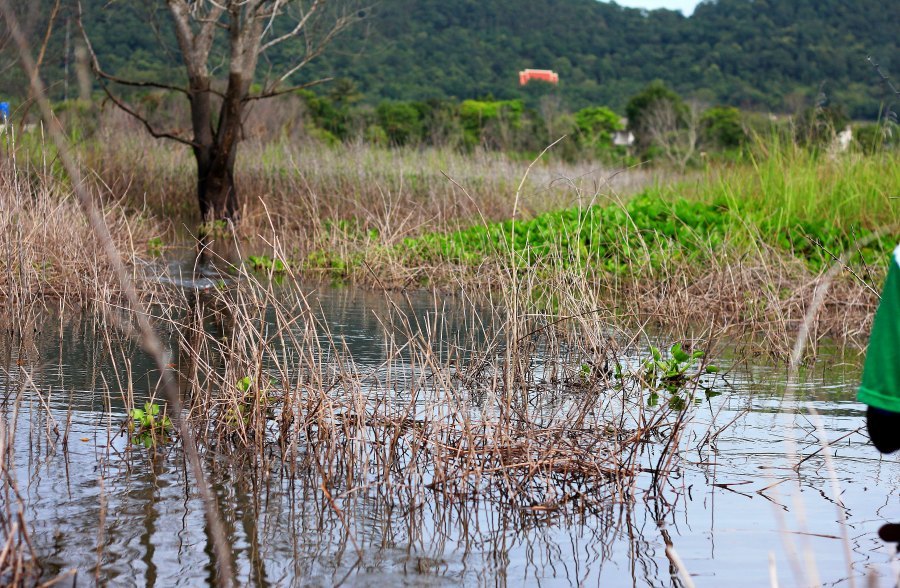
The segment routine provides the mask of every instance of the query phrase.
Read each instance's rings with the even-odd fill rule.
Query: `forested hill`
[[[688,18],[671,10],[643,11],[591,0],[379,0],[369,12],[365,22],[340,38],[314,67],[308,68],[295,81],[316,75],[352,78],[366,100],[493,97],[534,99],[539,93],[558,92],[569,109],[600,103],[620,109],[628,98],[651,80],[662,79],[684,95],[742,107],[785,111],[823,99],[842,105],[852,117],[875,117],[885,92],[865,58],[870,53],[888,72],[900,76],[898,49],[900,14],[895,3],[881,0],[706,0]],[[157,36],[147,24],[145,0],[93,0],[95,25],[91,33],[100,57],[121,73],[168,72],[174,63],[156,48]],[[559,88],[518,87],[517,71],[527,67],[556,69],[560,76]],[[270,56],[275,65],[291,58],[291,48],[284,45],[282,53]],[[164,24],[166,14],[158,8],[156,18]]]
[[[899,76],[900,12],[893,3],[879,0],[722,0],[701,3],[689,19],[678,12],[661,10],[646,12],[591,0],[386,0],[375,18],[367,44],[370,49],[357,58],[332,55],[333,73],[354,78],[365,94],[398,99],[421,99],[436,96],[472,97],[491,94],[500,99],[519,96],[516,72],[526,67],[551,68],[560,74],[560,91],[572,107],[604,103],[618,108],[647,82],[661,78],[682,93],[737,106],[789,109],[804,93],[808,101],[823,93],[857,116],[872,116],[883,93],[864,57],[870,54]]]

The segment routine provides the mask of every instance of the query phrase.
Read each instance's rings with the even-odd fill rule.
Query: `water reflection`
[[[817,577],[828,586],[862,579],[871,566],[887,577],[894,548],[878,538],[877,529],[900,510],[894,490],[900,478],[896,460],[879,458],[860,431],[862,411],[852,399],[858,373],[852,364],[806,374],[800,390],[784,391],[785,371],[761,364],[737,368],[729,374],[730,392],[696,409],[685,433],[695,447],[666,481],[664,491],[654,486],[652,468],[634,479],[636,500],[611,488],[584,487],[560,504],[525,504],[501,493],[482,497],[459,487],[443,493],[380,487],[378,470],[368,472],[371,483],[356,487],[336,481],[325,493],[316,464],[297,459],[298,467],[279,467],[274,448],[257,459],[209,451],[207,463],[232,548],[234,564],[242,585],[268,586],[393,585],[576,585],[657,586],[680,585],[677,566],[665,547],[674,548],[697,585],[758,586],[768,584],[770,553],[782,585],[802,585]],[[108,341],[96,316],[53,320],[24,340],[0,336],[4,427],[15,432],[11,452],[36,551],[43,556],[45,578],[77,567],[72,583],[132,586],[195,586],[214,582],[215,564],[199,498],[191,487],[178,450],[157,456],[132,446],[121,429],[129,394],[142,401],[155,391],[155,366],[128,340]],[[449,299],[426,295],[388,299],[383,294],[320,287],[310,292],[310,307],[321,316],[340,345],[325,349],[327,356],[352,358],[353,368],[381,378],[384,371],[410,369],[390,357],[406,341],[388,318],[400,308],[411,310],[416,328],[436,332],[451,343],[441,353],[457,353],[464,364],[468,333],[483,331]],[[805,412],[811,405],[821,416],[834,460],[829,471],[816,424]],[[845,562],[838,508],[846,515],[852,562]],[[190,360],[183,353],[174,357],[177,371],[188,372]],[[543,407],[553,413],[566,402],[562,392]],[[833,477],[842,488],[841,504],[835,502],[829,488]],[[205,315],[197,318],[210,330],[228,328]],[[647,447],[647,464],[654,465],[654,449]],[[388,439],[375,428],[372,439]],[[794,455],[784,441],[793,438]]]

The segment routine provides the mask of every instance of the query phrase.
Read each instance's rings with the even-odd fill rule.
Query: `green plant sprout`
[[[132,435],[131,439],[134,444],[142,445],[146,448],[154,447],[159,442],[165,443],[169,440],[169,436],[173,429],[173,425],[169,417],[164,414],[158,404],[147,401],[142,408],[134,408],[129,413],[130,420],[128,424],[129,431]]]
[[[250,424],[250,413],[254,406],[256,398],[252,392],[253,386],[253,379],[249,376],[244,376],[236,382],[235,386],[242,395],[236,407],[232,407],[227,410],[226,417],[227,421],[234,426],[241,422],[245,426]],[[259,389],[258,398],[259,406],[263,407],[266,413],[266,418],[274,418],[274,417],[269,397],[267,393],[268,388]],[[269,386],[275,386],[276,382],[270,379]]]
[[[248,263],[254,271],[261,271],[279,273],[284,273],[287,269],[285,263],[280,259],[274,259],[267,256],[252,256],[252,255],[247,258]]]
[[[164,243],[161,237],[153,237],[147,240],[147,250],[148,254],[152,257],[161,257],[163,253]]]
[[[682,347],[680,343],[676,343],[669,349],[669,358],[664,359],[660,350],[655,346],[650,347],[652,357],[644,361],[641,367],[641,376],[650,392],[648,399],[648,407],[658,405],[660,390],[669,393],[668,405],[675,410],[684,410],[692,399],[697,404],[701,399],[692,397],[696,389],[702,389],[708,399],[722,394],[701,382],[702,376],[718,374],[720,370],[717,366],[700,364],[705,354],[700,350],[689,352]]]

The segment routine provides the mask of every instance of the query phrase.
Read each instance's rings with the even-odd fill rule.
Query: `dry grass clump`
[[[391,149],[360,144],[325,145],[308,138],[274,134],[268,137],[251,136],[239,148],[236,168],[236,184],[243,203],[240,236],[262,247],[259,238],[274,231],[291,244],[290,254],[297,256],[335,240],[335,226],[341,221],[351,221],[365,231],[374,230],[389,241],[436,230],[447,230],[484,219],[501,220],[510,214],[523,163],[507,153],[480,151],[468,154],[447,148],[409,148]],[[102,111],[96,137],[78,147],[87,168],[93,170],[111,195],[149,210],[180,232],[186,225],[192,233],[197,220],[194,158],[187,147],[151,138],[142,127],[119,111]],[[573,186],[585,193],[614,189],[626,195],[653,183],[661,172],[637,170],[616,174],[601,166],[550,161],[535,168],[525,186],[518,210],[527,215],[579,204]]]
[[[0,297],[6,302],[5,307],[17,321],[34,310],[28,310],[36,303],[55,299],[68,304],[83,305],[96,299],[113,297],[120,288],[69,186],[57,177],[50,163],[40,169],[19,161],[15,150],[0,154]],[[147,256],[148,241],[161,230],[150,220],[117,202],[111,202],[104,209],[104,218],[126,262],[134,268],[139,266],[139,258]]]
[[[32,548],[29,537],[29,528],[23,515],[24,503],[18,495],[14,482],[10,479],[4,464],[4,479],[0,484],[0,490],[6,499],[2,502],[5,508],[0,514],[0,583],[5,586],[34,586],[42,574],[39,559]]]
[[[680,268],[659,281],[631,280],[616,295],[617,300],[637,314],[652,317],[658,323],[713,324],[720,328],[727,328],[771,357],[783,359],[789,357],[800,325],[804,321],[816,292],[827,285],[828,289],[823,305],[812,318],[808,344],[810,358],[814,357],[820,345],[833,343],[863,349],[867,342],[872,319],[879,300],[874,290],[850,277],[832,280],[825,271],[815,274],[808,271],[801,263],[775,255],[764,257],[723,260],[714,267],[699,271],[695,268]]]
[[[508,294],[486,310],[465,296],[459,301],[461,318],[456,323],[436,296],[433,309],[424,314],[402,296],[391,297],[391,312],[376,318],[384,335],[382,364],[374,369],[360,367],[347,346],[321,320],[308,287],[289,274],[279,286],[242,273],[240,279],[201,291],[185,300],[176,293],[159,295],[153,302],[160,325],[179,341],[178,372],[198,439],[215,452],[251,460],[255,467],[315,476],[336,511],[352,514],[354,502],[374,499],[420,503],[425,500],[479,499],[538,510],[631,497],[638,473],[652,471],[661,484],[678,463],[682,429],[718,376],[706,372],[697,336],[689,342],[695,352],[678,373],[665,373],[662,364],[672,360],[664,353],[654,361],[644,331],[630,338],[612,328],[617,317],[597,306],[586,290],[578,313],[563,318],[534,304],[538,297],[530,286],[506,282]]]
[[[681,332],[696,324],[732,332],[749,344],[755,343],[769,356],[783,359],[789,356],[798,327],[804,320],[816,292],[827,284],[824,302],[811,323],[809,352],[814,355],[819,343],[827,341],[863,348],[878,301],[877,291],[882,268],[849,266],[835,278],[828,276],[831,264],[816,271],[801,259],[768,245],[748,227],[748,234],[725,236],[721,245],[675,243],[674,249],[661,249],[652,244],[650,233],[635,237],[636,232],[628,225],[616,229],[621,243],[641,242],[628,255],[615,258],[584,256],[564,247],[547,253],[544,245],[525,244],[513,252],[498,250],[473,264],[451,258],[420,256],[376,240],[366,240],[344,234],[336,237],[330,248],[336,261],[322,264],[321,272],[339,274],[361,283],[400,290],[434,286],[448,292],[466,290],[476,297],[496,296],[497,290],[514,286],[534,298],[528,302],[544,312],[566,317],[584,311],[588,299],[590,308],[605,309],[627,325],[644,324]],[[515,260],[515,270],[509,270],[511,259]],[[612,272],[604,267],[612,263]]]

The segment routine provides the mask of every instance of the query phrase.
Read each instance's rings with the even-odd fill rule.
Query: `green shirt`
[[[876,408],[900,413],[900,246],[897,246],[892,257],[880,304],[875,316],[864,367],[862,382],[858,394],[859,401]]]

